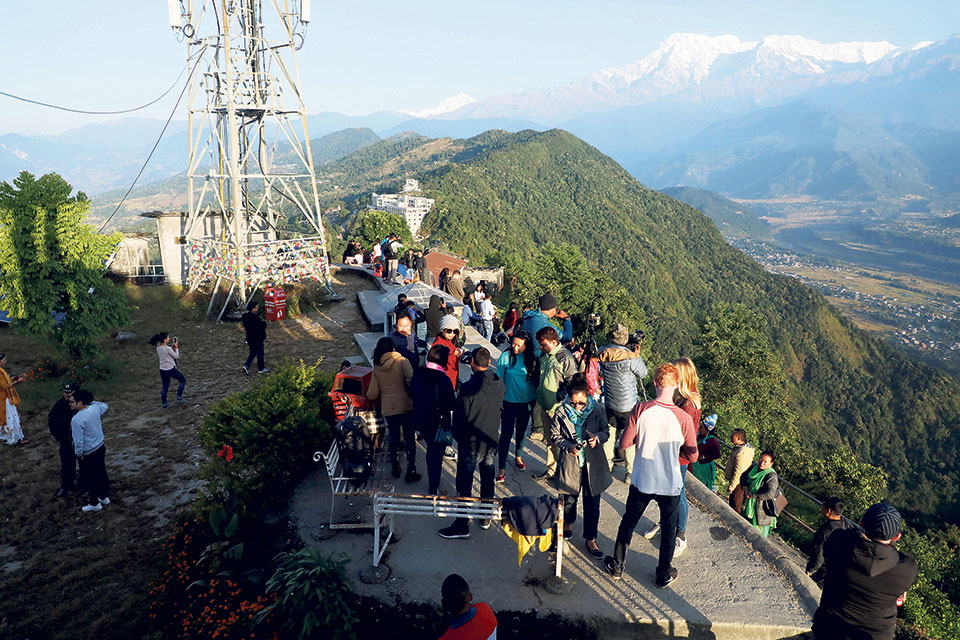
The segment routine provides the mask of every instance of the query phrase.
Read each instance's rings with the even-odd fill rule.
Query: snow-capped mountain
[[[419,111],[401,110],[401,113],[418,118],[425,118],[447,114],[455,111],[469,104],[476,102],[475,98],[464,92],[459,93],[459,94],[442,99],[437,107],[426,109]]]
[[[834,73],[867,72],[870,65],[931,44],[923,43],[901,48],[885,41],[824,43],[797,35],[770,35],[757,42],[743,41],[732,35],[711,36],[682,33],[670,36],[651,53],[635,63],[623,67],[604,69],[563,86],[529,90],[496,96],[472,102],[443,117],[521,117],[553,124],[588,113],[644,104],[668,97],[700,101],[716,99],[735,99],[745,104],[761,105],[797,95]]]

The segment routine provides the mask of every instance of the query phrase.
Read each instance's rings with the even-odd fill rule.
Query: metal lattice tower
[[[244,304],[260,286],[315,279],[330,287],[329,265],[299,75],[295,53],[302,45],[305,25],[310,21],[310,0],[169,0],[171,26],[188,44],[188,59],[194,67],[188,89],[188,202],[185,241],[189,246],[189,284],[192,290],[205,281],[214,280],[214,296],[222,281],[232,283],[224,308],[233,300]]]

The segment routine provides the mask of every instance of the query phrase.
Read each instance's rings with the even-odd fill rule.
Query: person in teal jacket
[[[523,330],[534,339],[541,328],[549,326],[554,326],[550,319],[557,317],[562,321],[562,327],[559,332],[560,343],[565,345],[571,342],[573,338],[572,325],[570,318],[564,311],[558,310],[557,301],[553,295],[546,293],[539,298],[539,311],[531,310],[524,312],[521,322]],[[540,345],[533,339],[534,357],[539,358],[541,354]]]
[[[528,424],[536,397],[537,383],[536,361],[533,351],[533,342],[530,336],[520,329],[512,338],[510,348],[502,353],[497,362],[497,372],[504,381],[506,389],[505,398],[502,406],[501,429],[498,448],[499,464],[497,482],[504,482],[506,463],[509,452],[511,440],[515,438],[515,468],[522,472],[525,468],[522,455]]]

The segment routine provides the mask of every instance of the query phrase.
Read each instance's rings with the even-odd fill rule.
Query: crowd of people
[[[347,265],[367,265],[373,269],[375,275],[390,283],[403,284],[419,281],[426,281],[426,262],[423,251],[410,248],[405,249],[401,240],[397,234],[391,233],[379,242],[373,243],[370,249],[366,249],[360,240],[349,240],[342,255],[342,262]]]
[[[399,459],[400,441],[406,442],[406,482],[418,482],[416,432],[425,440],[428,494],[441,496],[440,477],[442,459],[451,444],[456,444],[456,496],[473,497],[474,475],[479,474],[479,498],[494,498],[496,483],[505,481],[508,474],[525,472],[524,447],[529,437],[544,441],[547,468],[533,478],[555,489],[563,499],[565,539],[571,539],[580,506],[584,549],[615,580],[622,576],[633,535],[650,502],[657,502],[660,520],[642,534],[649,538],[660,535],[659,556],[654,578],[657,588],[667,587],[679,576],[673,560],[687,549],[686,531],[689,509],[685,488],[691,476],[715,492],[722,460],[728,503],[766,537],[775,529],[784,504],[773,451],[756,452],[743,428],[732,431],[730,451],[725,460],[716,432],[717,414],[701,417],[702,403],[696,366],[688,357],[662,363],[652,372],[654,394],[648,398],[644,382],[650,372],[640,353],[643,336],[619,324],[611,328],[606,347],[574,343],[572,322],[551,294],[542,295],[535,310],[510,306],[499,328],[509,340],[495,362],[486,346],[464,353],[464,322],[435,295],[423,313],[399,299],[394,329],[377,343],[368,398],[379,399],[387,422],[391,462],[395,478],[404,474]],[[886,622],[876,622],[878,630],[896,616],[896,597],[906,590],[912,561],[892,548],[895,509],[884,505],[881,525],[874,525],[872,510],[865,515],[863,526],[842,538],[842,503],[830,500],[808,572],[824,584],[824,600],[817,618],[818,638],[846,637],[828,630],[840,624],[861,625],[858,596],[837,585],[854,585],[866,563],[874,574],[896,567],[897,577],[889,579],[895,597],[866,596]],[[629,494],[610,555],[604,552],[598,539],[602,497],[613,483],[616,464],[623,464]],[[481,615],[486,630],[488,615],[473,603],[462,577],[450,576],[460,589],[451,610],[451,633]],[[470,519],[459,518],[437,532],[444,539],[470,538]],[[462,285],[454,272],[444,282],[447,291]],[[460,381],[460,362],[469,363],[470,377]],[[417,322],[426,323],[426,342],[417,337]],[[880,561],[860,557],[866,548]],[[479,529],[486,530],[493,523],[481,520]]]

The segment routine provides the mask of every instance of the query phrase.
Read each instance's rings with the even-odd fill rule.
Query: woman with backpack
[[[171,379],[179,381],[176,400],[179,403],[183,403],[183,392],[185,388],[186,379],[177,367],[180,354],[178,340],[175,336],[172,341],[168,333],[163,332],[155,334],[148,343],[157,348],[162,385],[161,390],[161,401],[163,410],[167,408],[167,396]]]
[[[501,429],[498,447],[499,469],[496,482],[505,482],[505,469],[511,441],[515,438],[515,468],[522,472],[525,468],[522,456],[527,427],[536,397],[538,374],[530,336],[519,329],[512,338],[510,348],[501,354],[497,363],[497,373],[504,382],[505,392],[501,416]]]

